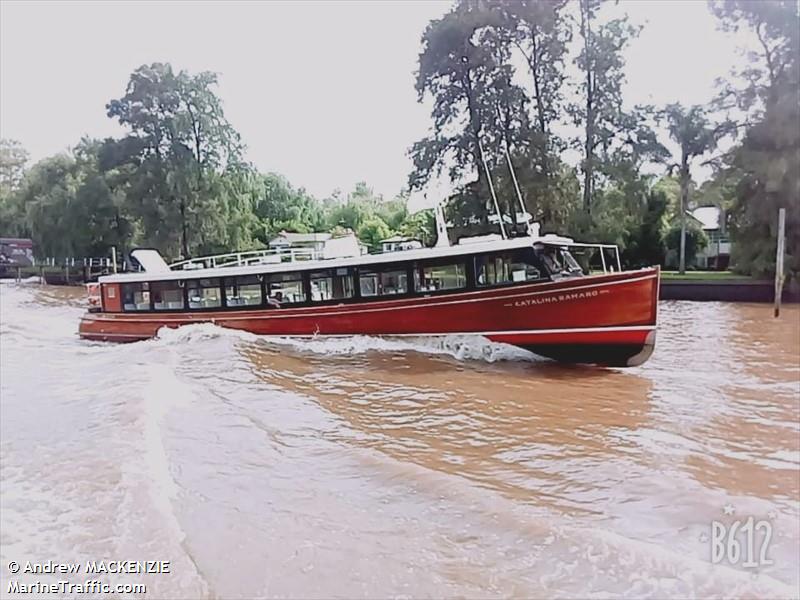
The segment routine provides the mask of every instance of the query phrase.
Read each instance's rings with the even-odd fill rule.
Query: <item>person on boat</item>
[[[277,291],[273,296],[268,297],[267,301],[269,305],[277,308],[281,307],[283,300],[283,295],[281,291]]]
[[[546,248],[542,255],[542,259],[544,263],[551,275],[560,275],[563,269],[558,259],[556,248]]]

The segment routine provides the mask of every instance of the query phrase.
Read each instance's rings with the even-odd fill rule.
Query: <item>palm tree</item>
[[[680,194],[680,214],[681,226],[679,268],[680,273],[685,273],[686,225],[686,212],[689,201],[689,192],[691,180],[690,165],[692,159],[712,151],[716,146],[725,129],[723,126],[712,126],[708,119],[706,111],[703,107],[696,105],[687,109],[677,102],[666,106],[662,114],[666,118],[668,130],[671,138],[680,146],[680,162],[670,165],[669,171],[679,168]]]

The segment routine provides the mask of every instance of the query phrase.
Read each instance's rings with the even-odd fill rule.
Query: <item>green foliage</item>
[[[21,182],[25,167],[29,157],[28,153],[17,140],[0,139],[0,191],[6,192],[10,192],[18,188]]]
[[[414,144],[410,152],[415,166],[408,182],[412,189],[421,187],[444,171],[452,181],[469,180],[468,188],[461,191],[468,196],[482,198],[485,205],[489,203],[489,189],[483,165],[484,157],[492,171],[499,171],[505,160],[502,148],[507,146],[516,154],[526,145],[530,127],[526,110],[527,98],[523,91],[514,81],[514,69],[511,63],[508,36],[504,28],[505,16],[493,6],[479,2],[463,0],[443,17],[430,23],[423,36],[416,87],[421,102],[428,94],[433,100],[433,134]],[[461,206],[475,209],[471,215],[463,215],[465,219],[472,217],[485,224],[485,211],[467,199]],[[504,195],[499,198],[504,213],[514,212],[512,196]]]
[[[720,100],[722,107],[733,98],[738,107],[748,112],[751,121],[740,144],[729,153],[724,167],[717,175],[731,187],[735,186],[730,214],[733,241],[732,260],[737,271],[755,275],[769,275],[774,272],[778,214],[779,208],[786,208],[786,266],[791,276],[800,277],[800,138],[800,17],[797,3],[791,0],[767,0],[756,2],[745,0],[733,0],[726,2],[712,2],[711,7],[724,29],[734,31],[745,27],[755,33],[760,45],[759,51],[749,54],[749,63],[723,88]]]
[[[664,265],[667,249],[667,234],[669,226],[668,214],[670,201],[666,193],[655,186],[648,194],[646,209],[639,227],[634,228],[625,257],[629,264],[637,266]]]
[[[27,154],[17,142],[0,141],[0,231],[5,235],[31,235],[39,257],[106,256],[113,245],[121,252],[136,246],[156,246],[167,258],[253,248],[264,245],[281,230],[300,232],[358,231],[373,248],[382,239],[399,230],[432,242],[432,220],[426,212],[412,218],[408,213],[404,196],[386,202],[364,182],[359,182],[343,202],[338,192],[322,203],[274,172],[263,176],[241,160],[242,148],[239,135],[225,117],[221,102],[214,89],[218,80],[213,73],[174,72],[169,64],[157,63],[140,67],[131,76],[125,95],[108,103],[106,112],[130,131],[123,139],[82,140],[72,152],[41,160],[23,175]]]
[[[380,241],[391,236],[391,231],[387,224],[378,216],[371,216],[359,226],[357,233],[359,239],[369,247],[371,251],[379,251],[381,247]]]
[[[654,133],[656,111],[648,106],[622,112],[622,86],[624,82],[623,49],[638,32],[625,18],[602,22],[597,16],[603,1],[582,0],[580,24],[577,30],[582,47],[575,61],[582,73],[581,101],[566,105],[564,91],[571,82],[565,69],[568,45],[575,31],[564,0],[532,0],[492,3],[461,0],[442,18],[431,22],[423,35],[417,80],[419,99],[432,98],[433,133],[413,146],[414,169],[409,182],[414,189],[443,172],[461,186],[449,200],[445,212],[454,227],[452,238],[499,231],[487,218],[495,212],[483,165],[486,159],[501,213],[511,216],[520,210],[514,183],[510,175],[506,157],[507,148],[527,209],[545,230],[625,241],[624,230],[637,228],[645,207],[649,182],[639,174],[645,160],[664,160],[667,152]],[[597,216],[579,216],[581,188],[576,169],[563,163],[558,155],[570,144],[585,149],[582,163],[584,208],[587,215],[596,201]],[[565,111],[584,131],[583,140],[562,140],[553,134],[553,125]],[[526,73],[517,74],[514,67],[525,63]]]
[[[656,138],[652,126],[653,110],[649,107],[637,107],[626,113],[622,108],[622,87],[625,81],[623,51],[638,34],[639,29],[631,25],[625,17],[600,22],[598,14],[605,0],[581,0],[578,4],[580,14],[578,31],[581,49],[575,60],[582,76],[580,101],[572,103],[568,108],[574,123],[584,131],[580,142],[583,152],[581,166],[583,177],[583,207],[586,213],[593,213],[598,185],[617,182],[621,179],[637,179],[639,167],[644,159],[659,160],[665,155],[665,150]]]
[[[399,232],[403,235],[421,241],[423,245],[430,246],[436,242],[436,232],[435,215],[433,209],[429,209],[420,211],[408,216],[399,228]]]
[[[685,255],[687,264],[692,264],[696,257],[697,253],[707,247],[708,243],[708,239],[705,233],[699,225],[693,220],[688,220],[686,224],[686,239]],[[681,227],[680,223],[675,222],[670,228],[666,236],[666,244],[668,249],[674,252],[674,260],[670,263],[676,266],[678,261],[677,254],[680,247]]]
[[[725,30],[752,29],[760,48],[724,87],[716,108],[736,108],[748,114],[739,143],[717,164],[714,178],[696,189],[689,168],[714,149],[720,137],[734,129],[705,108],[670,105],[659,111],[645,105],[623,110],[624,51],[639,32],[626,18],[605,19],[605,0],[578,0],[573,20],[567,0],[458,0],[448,13],[430,23],[424,32],[415,85],[419,99],[432,101],[430,134],[413,145],[409,189],[416,189],[443,175],[459,187],[444,207],[453,238],[497,231],[484,160],[506,219],[521,210],[506,158],[511,160],[524,203],[543,230],[619,244],[628,265],[664,263],[667,246],[675,247],[675,227],[685,208],[712,203],[725,211],[732,229],[735,267],[749,273],[767,274],[773,267],[777,208],[786,207],[788,268],[800,274],[800,114],[798,65],[800,26],[795,0],[712,0],[711,7]],[[262,174],[243,162],[240,136],[225,116],[214,73],[174,71],[169,64],[156,63],[134,70],[123,96],[108,103],[107,113],[128,131],[122,139],[84,140],[70,153],[46,158],[24,172],[27,155],[17,142],[0,141],[0,232],[34,237],[39,255],[107,255],[108,247],[157,246],[168,258],[264,246],[278,231],[355,233],[374,250],[382,239],[397,233],[431,244],[436,240],[433,210],[409,214],[404,193],[386,201],[362,181],[347,195],[338,190],[321,202],[276,173]],[[669,173],[655,182],[641,173],[644,162],[668,162],[669,156],[653,129],[659,117],[681,149]],[[581,131],[572,138],[559,138],[553,127],[565,117]],[[688,236],[690,257],[703,245],[704,234],[692,226]],[[568,148],[582,152],[577,166],[566,164],[559,155]],[[565,66],[571,58],[580,71],[573,80]],[[574,37],[578,55],[568,55]]]
[[[19,189],[29,155],[17,140],[0,139],[0,234],[8,236],[27,236],[28,232],[24,222],[24,209],[19,202],[15,192]]]
[[[239,188],[224,181],[239,168],[241,148],[239,135],[225,118],[220,100],[213,90],[217,82],[215,74],[207,72],[192,75],[184,71],[175,73],[169,64],[155,63],[140,67],[131,76],[126,93],[122,98],[110,101],[107,106],[108,116],[116,119],[131,131],[128,138],[113,143],[116,166],[128,176],[121,182],[141,224],[146,242],[163,248],[170,257],[181,254],[185,257],[207,248],[225,245],[229,240],[224,219],[228,206],[220,207],[227,200],[237,204],[240,200],[224,195]],[[181,232],[178,241],[173,235],[175,231]]]
[[[59,155],[38,162],[26,173],[16,194],[16,200],[22,208],[24,228],[34,241],[38,255],[60,257],[105,255],[110,246],[124,247],[132,232],[132,225],[120,205],[121,198],[114,193],[105,175],[99,168],[98,153],[102,143],[95,140],[83,139],[72,153]]]
[[[320,204],[302,188],[296,189],[282,176],[275,174],[270,174],[263,176],[259,176],[261,187],[254,203],[254,214],[261,227],[255,236],[265,244],[280,231],[291,231],[301,233],[317,232],[326,230],[325,217],[320,213]]]

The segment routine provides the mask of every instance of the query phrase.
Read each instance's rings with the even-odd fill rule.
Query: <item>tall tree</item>
[[[20,206],[24,207],[25,224],[34,242],[37,256],[58,258],[73,257],[107,256],[110,247],[127,248],[133,234],[133,225],[121,204],[123,199],[114,192],[101,166],[99,158],[102,142],[84,138],[72,152],[49,157],[38,162],[26,173],[16,194]]]
[[[599,151],[607,152],[616,136],[620,135],[620,126],[625,120],[622,108],[622,85],[624,81],[624,63],[623,52],[627,45],[638,33],[638,29],[632,26],[625,17],[602,22],[598,18],[599,9],[606,0],[579,0],[579,32],[581,49],[575,61],[582,73],[581,102],[572,105],[570,111],[576,124],[583,128],[582,152],[583,192],[584,211],[590,215],[595,191],[598,167],[604,157],[599,155]]]
[[[27,231],[24,219],[24,211],[15,195],[20,186],[29,156],[27,152],[18,141],[0,138],[0,234],[9,235],[25,235]]]
[[[193,249],[207,245],[222,232],[219,221],[218,197],[222,175],[240,166],[241,143],[238,134],[225,117],[221,103],[213,89],[217,82],[216,74],[205,72],[193,75],[183,71],[176,74],[169,64],[155,63],[140,67],[131,76],[126,93],[122,98],[110,101],[107,107],[108,115],[131,130],[129,138],[120,142],[120,160],[133,166],[128,191],[134,204],[139,207],[146,233],[151,240],[163,246],[170,246],[176,240],[183,256],[189,256]],[[174,236],[175,231],[180,233],[177,241]]]
[[[0,138],[0,189],[5,189],[12,190],[18,188],[23,176],[26,165],[29,159],[29,155],[19,141]]]
[[[475,200],[458,203],[462,207],[469,207],[472,216],[485,223],[490,190],[484,169],[484,159],[490,168],[501,164],[502,145],[507,142],[516,143],[515,137],[525,124],[524,93],[513,82],[513,68],[507,60],[508,47],[497,35],[503,16],[488,4],[472,0],[463,0],[442,18],[431,22],[423,35],[416,86],[420,102],[429,94],[433,99],[433,134],[414,144],[411,150],[414,166],[409,182],[412,189],[423,187],[436,174],[446,171],[451,181],[459,182],[465,177],[471,179],[464,194]]]
[[[566,75],[564,62],[566,57],[568,44],[572,36],[571,24],[564,14],[568,0],[521,0],[502,4],[500,9],[505,13],[506,25],[510,31],[509,41],[520,51],[527,65],[531,83],[529,93],[534,114],[531,138],[534,153],[533,160],[538,168],[541,183],[536,191],[536,201],[542,208],[540,216],[545,223],[552,223],[557,201],[554,196],[556,157],[564,148],[564,144],[553,131],[553,124],[559,120],[563,101],[563,91]]]
[[[679,163],[671,165],[670,169],[677,168],[679,173],[680,191],[680,204],[679,208],[680,230],[679,271],[684,274],[686,259],[686,212],[689,208],[691,176],[690,167],[692,160],[714,150],[725,128],[721,126],[712,126],[704,108],[700,106],[694,106],[686,108],[676,102],[667,106],[663,111],[670,137],[680,146],[680,156]]]
[[[731,229],[734,239],[732,259],[739,270],[757,274],[768,274],[774,271],[775,242],[777,234],[777,216],[779,208],[785,208],[787,213],[786,245],[788,271],[796,276],[800,275],[800,133],[800,19],[798,4],[793,0],[732,0],[725,2],[710,2],[711,9],[718,18],[723,29],[733,31],[744,28],[753,32],[758,42],[757,49],[748,54],[749,64],[737,73],[723,89],[724,97],[738,99],[738,106],[748,114],[745,133],[740,144],[727,155],[728,174],[738,182],[731,214]]]

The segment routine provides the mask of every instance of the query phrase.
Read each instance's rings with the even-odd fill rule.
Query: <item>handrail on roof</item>
[[[323,253],[312,248],[271,248],[258,250],[204,256],[183,260],[169,264],[170,270],[190,270],[206,268],[249,266],[261,264],[272,264],[284,262],[310,261],[323,259]]]
[[[323,252],[312,248],[271,248],[198,257],[175,262],[169,265],[169,270],[187,270],[250,266],[288,262],[324,260],[326,257]],[[619,250],[617,245],[613,244],[575,242],[570,238],[546,235],[534,240],[539,243],[569,247],[586,248],[599,248],[604,271],[607,272],[605,250],[613,250],[615,255],[618,270],[622,270]]]

